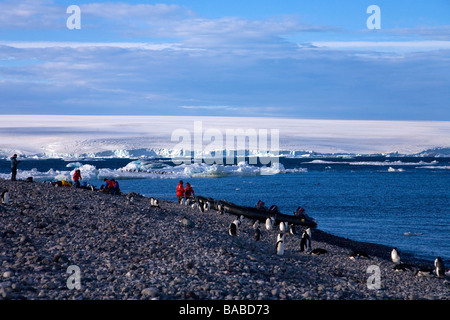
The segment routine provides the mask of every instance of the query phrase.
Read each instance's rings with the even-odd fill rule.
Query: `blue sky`
[[[92,114],[254,116],[301,118],[386,120],[450,120],[450,1],[268,1],[202,0],[168,1],[0,0],[0,114]],[[81,8],[81,30],[70,30],[66,27],[67,7],[75,4]],[[381,29],[369,30],[365,24],[370,15],[366,11],[371,4],[381,8]]]

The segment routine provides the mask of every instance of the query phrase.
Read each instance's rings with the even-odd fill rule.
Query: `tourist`
[[[16,181],[17,169],[17,165],[22,161],[18,161],[17,158],[17,154],[14,154],[12,158],[11,156],[11,181]]]

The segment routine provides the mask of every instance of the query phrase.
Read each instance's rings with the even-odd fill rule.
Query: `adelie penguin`
[[[284,243],[285,235],[283,233],[279,233],[277,237],[276,247],[276,251],[277,255],[284,255]]]
[[[441,258],[442,257],[437,257],[434,262],[435,270],[435,272],[438,277],[445,277],[445,271],[444,264]]]
[[[229,235],[234,236],[236,236],[238,232],[239,227],[243,219],[242,215],[239,219],[236,219],[230,224],[229,229]]]
[[[5,205],[9,205],[9,192],[8,190],[4,190],[3,192],[2,190],[1,197],[1,203]]]
[[[218,210],[217,210],[219,214],[223,214],[226,213],[226,210],[224,206],[220,204],[218,206]]]
[[[266,219],[265,226],[267,230],[271,230],[273,227],[275,221],[274,217],[269,217]]]
[[[292,235],[297,235],[296,228],[295,230],[295,225],[293,224],[291,224],[289,228],[289,233]]]
[[[392,262],[394,262],[396,264],[400,264],[400,256],[398,252],[397,248],[393,248],[393,250],[391,252],[391,258]]]
[[[158,199],[154,199],[152,196],[150,199],[150,203],[152,207],[158,207],[159,209],[160,205],[159,207],[159,203]]]
[[[288,223],[286,222],[280,222],[279,224],[279,228],[281,233],[284,233],[288,232],[289,228]]]
[[[307,232],[306,230],[304,231],[303,231],[300,243],[300,250],[301,252],[310,251],[311,249],[311,244],[310,237]]]
[[[328,252],[327,250],[320,248],[318,248],[313,250],[309,253],[312,255],[316,255],[327,254]]]
[[[363,258],[369,259],[369,255],[365,252],[359,250],[355,250],[351,252],[350,251],[349,258],[353,260],[354,260],[358,259]]]
[[[262,234],[260,229],[259,226],[255,229],[254,235],[254,239],[255,241],[259,241],[261,237],[261,233]]]

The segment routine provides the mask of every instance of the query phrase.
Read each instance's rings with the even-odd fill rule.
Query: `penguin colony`
[[[414,271],[416,276],[431,276],[435,275],[441,278],[445,278],[446,274],[444,263],[439,256],[434,262],[434,268],[423,267],[419,268],[413,265],[401,262],[400,254],[397,248],[393,248],[390,255],[392,261],[394,264],[393,271]],[[280,222],[278,225],[279,231],[276,236],[275,249],[275,254],[282,256],[285,252],[286,234],[297,235],[295,225],[290,225],[286,222]],[[320,255],[329,253],[325,249],[321,248],[312,249],[312,237],[310,228],[307,228],[301,232],[299,251],[312,255]],[[197,209],[201,212],[206,212],[212,209],[210,201],[197,201],[194,199],[188,199],[184,198],[180,200],[180,204],[190,206],[194,209]],[[229,235],[234,237],[238,235],[242,224],[244,220],[244,216],[240,216],[239,218],[232,220],[228,228]],[[260,221],[255,220],[252,226],[253,231],[253,239],[258,242],[264,234],[261,230]],[[365,252],[358,250],[354,250],[348,255],[351,260],[362,259],[370,259],[369,255]],[[274,230],[275,226],[275,218],[272,216],[267,218],[264,224],[264,228],[268,231]],[[226,213],[225,208],[219,204],[216,211],[220,214]],[[151,198],[153,204],[153,198]]]
[[[252,225],[253,233],[253,239],[258,242],[263,236],[263,231],[260,229],[265,229],[269,234],[269,231],[279,229],[279,231],[276,235],[275,244],[275,253],[278,255],[284,255],[285,251],[286,235],[297,235],[295,225],[290,225],[286,222],[280,222],[276,227],[275,217],[271,216],[266,219],[267,220],[263,223],[257,220],[254,221]],[[312,249],[311,240],[311,229],[308,228],[302,232],[302,236],[300,244],[300,251],[308,254],[315,255],[326,254],[327,250],[319,248]],[[179,203],[182,205],[190,206],[194,209],[198,209],[202,213],[211,210],[212,205],[210,201],[202,199],[182,198]],[[234,237],[238,236],[244,220],[244,216],[242,216],[233,219],[228,226],[228,234]],[[222,214],[226,213],[226,209],[220,204],[216,206],[218,214]]]

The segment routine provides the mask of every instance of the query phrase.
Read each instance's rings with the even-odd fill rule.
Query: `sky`
[[[92,0],[0,0],[0,114],[156,115],[274,117],[315,119],[450,121],[450,1],[354,0],[337,1],[263,0],[106,1]],[[66,11],[71,4],[80,7],[80,29],[70,29],[67,25],[72,13]],[[375,12],[366,10],[373,4],[379,7],[379,28],[370,29],[367,23]]]

